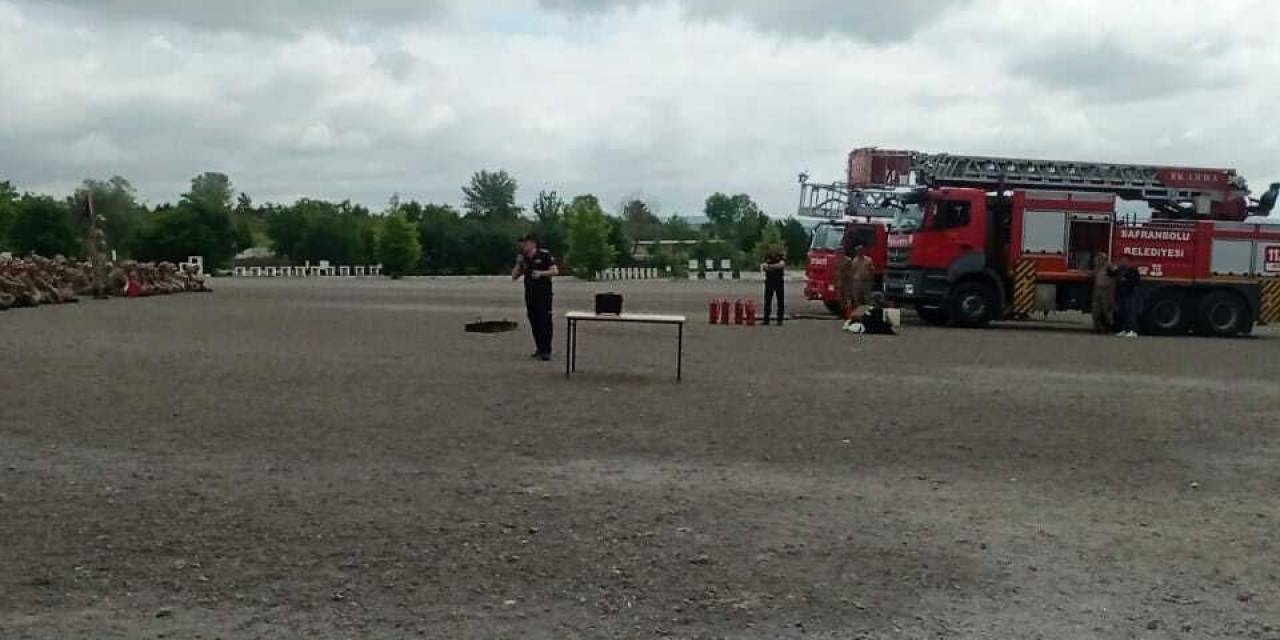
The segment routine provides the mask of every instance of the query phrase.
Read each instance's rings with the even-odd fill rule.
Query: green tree
[[[192,178],[190,191],[183,195],[183,199],[200,205],[200,210],[215,212],[229,212],[232,208],[232,202],[235,193],[230,180],[226,174],[214,172],[207,172]]]
[[[27,194],[17,201],[14,216],[10,226],[9,234],[13,250],[20,255],[34,254],[49,257],[58,255],[75,256],[80,255],[81,245],[79,235],[71,219],[67,203],[58,201],[48,196],[39,196]]]
[[[378,262],[378,238],[379,226],[376,220],[369,218],[358,219],[358,241],[357,248],[354,258],[354,264],[361,265],[371,265]]]
[[[87,179],[76,190],[71,199],[71,211],[79,213],[88,211],[87,200],[92,197],[95,214],[102,218],[101,226],[110,248],[127,254],[134,234],[142,224],[147,214],[146,208],[138,203],[134,187],[124,177],[116,176],[106,181]]]
[[[720,193],[715,193],[707,199],[704,212],[717,235],[722,239],[730,242],[741,251],[750,251],[759,240],[761,232],[768,219],[750,197],[745,194],[730,196]]]
[[[211,268],[226,267],[240,248],[237,243],[237,235],[228,210],[206,200],[184,197],[177,206],[165,205],[158,207],[135,237],[132,254],[138,259],[150,261],[183,261],[189,256],[202,256]]]
[[[253,239],[237,229],[232,217],[232,204],[234,193],[231,183],[225,174],[209,172],[192,178],[190,191],[182,195],[177,206],[162,205],[150,217],[136,236],[133,245],[133,255],[139,259],[153,261],[183,261],[189,256],[202,256],[211,268],[227,267],[236,253],[247,246],[242,246],[240,242]]]
[[[401,204],[399,209],[401,214],[405,216],[406,220],[416,224],[422,222],[424,215],[424,205],[421,204],[414,200]]]
[[[566,205],[556,190],[541,190],[538,195],[532,207],[536,220],[540,222],[557,223],[562,221]]]
[[[783,239],[781,226],[776,224],[767,224],[764,228],[759,239],[756,244],[753,251],[753,256],[756,260],[763,261],[768,254],[773,253],[780,253],[787,257],[787,249]]]
[[[235,213],[242,216],[251,216],[256,215],[257,211],[254,206],[252,199],[248,194],[242,192],[237,196],[235,208]]]
[[[616,265],[625,267],[633,266],[633,246],[625,228],[625,224],[622,219],[607,215],[608,231],[608,241],[613,253]]]
[[[804,264],[811,240],[810,232],[795,217],[790,217],[784,222],[776,223],[781,225],[781,233],[786,249],[788,260],[795,264]]]
[[[699,236],[699,232],[685,219],[677,215],[672,215],[662,223],[661,235],[661,239],[670,240],[696,240]]]
[[[17,204],[19,197],[17,190],[7,181],[0,181],[0,251],[6,251],[10,249],[9,232],[17,211]]]
[[[307,216],[302,205],[307,200],[303,199],[291,206],[273,208],[266,216],[266,232],[276,254],[294,260],[307,223]]]
[[[464,243],[464,262],[467,273],[495,275],[510,271],[516,250],[517,238],[528,229],[517,222],[501,223],[487,223],[468,218],[465,222]]]
[[[661,239],[663,223],[659,217],[652,212],[648,204],[641,200],[632,198],[624,202],[620,212],[624,223],[624,230],[627,236],[634,240],[654,240]]]
[[[369,212],[365,207],[346,201],[340,203],[302,198],[289,207],[273,211],[267,216],[266,231],[278,255],[287,256],[293,263],[327,261],[337,264],[369,264],[376,260],[376,230],[371,228],[372,221]]]
[[[234,221],[233,232],[234,242],[238,252],[255,246],[255,239],[251,224],[247,219],[239,218]]]
[[[337,264],[353,264],[359,248],[360,234],[359,224],[352,216],[339,214],[335,210],[311,215],[306,220],[303,232],[290,258],[296,260],[313,262],[327,261]]]
[[[568,226],[568,254],[566,260],[574,274],[585,279],[593,279],[596,274],[612,265],[614,248],[609,243],[609,223],[596,197],[589,195],[575,197],[566,214]]]
[[[704,208],[704,214],[716,231],[726,236],[728,231],[735,226],[741,216],[741,202],[737,197],[733,197],[717,192],[707,198]]]
[[[400,215],[386,217],[382,223],[378,241],[379,256],[385,273],[394,279],[410,273],[419,262],[421,255],[421,247],[415,225]]]
[[[565,204],[556,191],[540,191],[532,207],[535,218],[533,230],[539,240],[539,245],[556,256],[563,256],[567,241],[567,229],[564,218]]]
[[[517,181],[505,171],[490,172],[482,170],[473,175],[469,186],[463,188],[467,217],[487,222],[513,222],[521,215],[521,209],[516,204]]]
[[[422,207],[422,216],[420,225],[421,269],[426,274],[442,274],[461,273],[465,271],[466,229],[461,217],[455,209],[446,205],[427,204]]]

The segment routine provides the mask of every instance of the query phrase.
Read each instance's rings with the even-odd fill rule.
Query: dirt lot
[[[516,287],[499,281],[219,282],[217,294],[86,304],[0,313],[0,638],[1280,638],[1280,386],[1280,334],[1238,340],[1101,338],[1062,320],[978,332],[909,326],[901,337],[852,338],[830,321],[804,320],[779,328],[709,328],[704,304],[713,293],[755,294],[757,284],[639,283],[610,286],[560,282],[556,311],[587,307],[595,290],[620,289],[629,310],[689,313],[684,384],[673,382],[674,336],[670,328],[583,327],[579,376],[566,382],[562,362],[534,362]],[[480,316],[521,318],[520,332],[490,336],[463,334],[462,323]],[[792,285],[792,308],[807,308]]]

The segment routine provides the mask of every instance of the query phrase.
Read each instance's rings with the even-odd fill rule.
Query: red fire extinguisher
[[[745,325],[745,305],[742,299],[736,299],[734,306],[734,325]]]
[[[747,326],[755,326],[757,322],[757,308],[754,300],[748,300],[746,303],[746,322]]]
[[[722,299],[720,305],[720,323],[724,325],[730,324],[731,320],[731,311],[730,302],[726,299]]]
[[[719,301],[714,299],[710,302],[709,317],[709,323],[713,325],[717,324],[719,320],[719,310],[720,306]]]

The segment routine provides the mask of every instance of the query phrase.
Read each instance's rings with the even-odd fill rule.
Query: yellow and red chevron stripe
[[[1034,311],[1036,290],[1036,266],[1034,262],[1029,260],[1022,260],[1015,269],[1013,305],[1014,314],[1026,315]]]
[[[1280,322],[1280,278],[1274,277],[1261,280],[1261,293],[1259,313],[1259,320],[1268,324]]]

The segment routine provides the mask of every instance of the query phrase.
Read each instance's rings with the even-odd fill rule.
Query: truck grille
[[[909,265],[910,252],[910,248],[889,248],[887,254],[888,267],[905,267]]]

